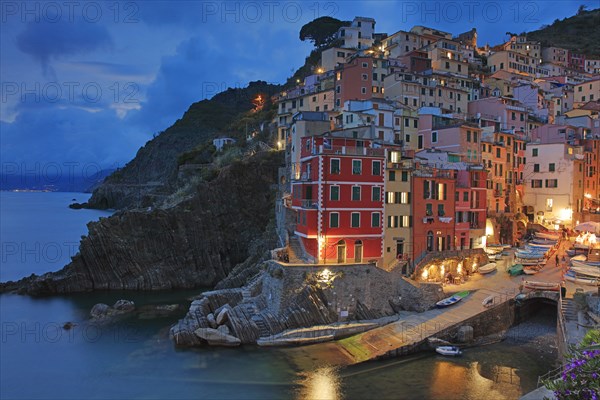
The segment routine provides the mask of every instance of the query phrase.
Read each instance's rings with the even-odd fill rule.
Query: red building
[[[326,136],[313,136],[302,138],[301,162],[299,168],[300,174],[292,182],[292,208],[297,211],[297,221],[295,233],[300,239],[307,253],[320,263],[351,263],[374,259],[381,259],[382,255],[383,226],[382,221],[383,209],[384,157],[385,150],[381,148],[373,148],[373,141],[366,140]]]
[[[372,98],[383,98],[383,80],[388,70],[386,60],[376,59],[370,56],[357,56],[346,63],[338,66],[335,70],[335,85],[334,96],[336,109],[342,107],[347,100],[368,100]]]
[[[425,252],[466,249],[480,247],[484,244],[486,213],[486,192],[485,185],[487,173],[482,166],[474,165],[459,169],[438,169],[425,165],[418,165],[413,172],[412,177],[413,208],[414,222],[412,236],[413,250],[412,259],[419,259]]]

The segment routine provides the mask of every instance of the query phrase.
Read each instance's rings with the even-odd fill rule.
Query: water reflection
[[[342,399],[341,385],[341,381],[339,373],[339,369],[331,367],[324,367],[308,372],[304,372],[300,374],[300,378],[296,383],[299,387],[297,394],[297,399],[332,400]]]

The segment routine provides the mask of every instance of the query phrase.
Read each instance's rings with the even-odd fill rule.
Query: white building
[[[342,27],[337,31],[337,38],[343,40],[342,48],[359,49],[367,49],[373,46],[374,41],[375,21],[373,18],[363,17],[355,17],[350,26],[346,27]]]
[[[225,145],[235,143],[236,141],[235,139],[227,137],[223,137],[219,138],[213,139],[213,144],[215,147],[217,151],[221,151]]]
[[[532,143],[527,145],[526,152],[526,162],[523,175],[525,182],[525,187],[523,201],[525,212],[533,221],[554,228],[558,225],[564,225],[571,228],[577,224],[583,205],[584,175],[583,170],[584,156],[582,147],[569,145],[564,143]]]

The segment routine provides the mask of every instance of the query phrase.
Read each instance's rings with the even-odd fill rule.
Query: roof
[[[582,106],[578,108],[586,110],[596,111],[600,112],[600,101],[590,101],[586,103]]]

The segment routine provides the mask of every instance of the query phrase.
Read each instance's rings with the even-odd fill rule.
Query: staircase
[[[289,262],[293,264],[303,264],[309,262],[304,254],[299,238],[293,235],[290,235],[288,247],[288,252]]]
[[[566,322],[573,321],[578,321],[576,305],[573,301],[573,299],[562,298],[562,307],[561,312]]]

